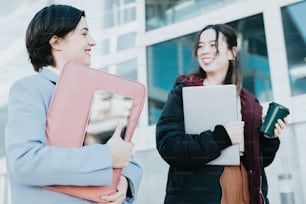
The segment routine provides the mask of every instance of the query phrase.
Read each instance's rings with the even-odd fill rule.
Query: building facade
[[[5,35],[14,40],[13,47],[5,38],[0,38],[0,53],[6,57],[0,63],[0,68],[3,74],[0,75],[0,144],[3,143],[4,134],[3,130],[6,119],[8,90],[13,82],[19,78],[32,73],[31,67],[27,61],[23,43],[24,29],[20,33],[13,29],[17,26],[25,28],[33,13],[43,6],[52,3],[64,3],[71,4],[85,10],[89,26],[96,41],[97,45],[94,51],[92,67],[142,82],[147,88],[147,100],[133,140],[136,148],[136,155],[145,164],[147,159],[144,155],[149,151],[155,151],[155,141],[154,128],[169,92],[177,75],[187,73],[197,68],[196,61],[192,56],[193,42],[198,31],[208,24],[226,23],[234,27],[238,34],[239,54],[241,62],[243,77],[243,86],[253,93],[263,106],[266,112],[269,102],[274,101],[282,104],[290,108],[289,124],[280,137],[281,141],[281,147],[275,160],[267,169],[269,185],[269,196],[271,203],[290,203],[301,204],[306,202],[306,179],[303,175],[303,171],[306,167],[306,161],[304,157],[306,141],[304,134],[306,130],[306,28],[305,20],[306,16],[306,2],[298,0],[151,0],[93,0],[84,2],[75,0],[65,1],[42,1],[38,3],[30,0],[16,1],[0,1],[0,5],[6,5],[6,9],[1,9],[0,16],[6,16],[7,21],[27,17],[22,21],[11,25]],[[159,157],[154,154],[153,168],[161,168],[161,172],[150,169],[145,174],[143,185],[137,203],[157,203],[156,198],[164,196],[167,167]],[[5,156],[4,148],[0,148],[0,157]],[[1,18],[0,25],[6,25],[5,19]],[[156,183],[157,178],[165,181]],[[161,197],[157,202],[163,202]],[[23,17],[18,10],[22,11]]]

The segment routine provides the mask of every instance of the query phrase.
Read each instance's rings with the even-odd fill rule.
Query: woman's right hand
[[[231,140],[232,144],[236,144],[240,143],[241,139],[244,135],[244,121],[236,121],[234,122],[230,122],[228,123],[224,126]]]
[[[121,168],[126,167],[131,159],[132,154],[134,145],[133,143],[124,141],[121,137],[121,132],[123,128],[122,124],[119,124],[116,128],[115,132],[114,133],[111,138],[110,138],[106,144],[110,146],[112,156],[113,166],[115,168]]]

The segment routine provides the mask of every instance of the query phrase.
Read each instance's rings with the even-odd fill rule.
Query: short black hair
[[[29,24],[26,33],[26,46],[30,61],[32,64],[35,71],[38,72],[40,71],[42,67],[50,65],[55,67],[55,62],[53,57],[51,53],[51,47],[49,41],[52,36],[56,35],[59,37],[63,37],[71,31],[75,29],[79,22],[82,16],[85,17],[85,12],[74,7],[66,5],[54,5],[54,4],[43,8],[37,12]]]

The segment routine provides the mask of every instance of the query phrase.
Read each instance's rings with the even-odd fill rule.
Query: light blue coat
[[[8,111],[8,120],[5,132],[6,144],[7,169],[11,188],[12,204],[32,204],[36,203],[45,204],[84,204],[90,202],[42,188],[42,186],[55,185],[76,185],[80,186],[97,185],[99,186],[112,184],[112,160],[109,146],[98,144],[85,146],[81,148],[61,148],[46,146],[46,137],[45,132],[47,111],[53,94],[58,75],[48,69],[44,69],[39,73],[20,80],[14,83],[10,91]],[[124,203],[133,203],[138,190],[142,174],[142,168],[132,160],[127,167],[123,169],[122,174],[128,178],[129,183],[132,194],[132,198],[127,198]]]

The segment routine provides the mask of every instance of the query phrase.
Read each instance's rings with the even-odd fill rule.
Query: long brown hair
[[[194,43],[193,53],[194,57],[197,57],[197,52],[199,44],[201,34],[206,30],[211,29],[215,30],[216,34],[215,44],[218,45],[219,34],[222,33],[224,36],[226,40],[228,49],[231,50],[235,47],[237,47],[237,35],[233,28],[225,24],[217,24],[213,25],[208,25],[201,30],[198,34]],[[234,55],[234,59],[229,61],[229,66],[228,71],[225,78],[224,84],[235,84],[237,88],[237,92],[240,93],[241,88],[242,84],[242,79],[241,70],[239,62],[237,55]],[[197,70],[194,74],[195,74],[204,79],[206,78],[206,72],[199,66]],[[217,45],[217,55],[219,51]]]

